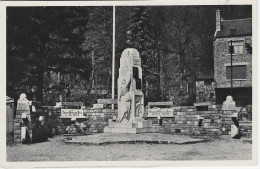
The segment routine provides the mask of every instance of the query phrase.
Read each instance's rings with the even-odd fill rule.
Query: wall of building
[[[230,62],[229,47],[228,43],[230,40],[234,41],[238,41],[243,40],[244,44],[243,49],[243,54],[233,54],[233,65],[238,64],[246,64],[247,70],[247,76],[246,80],[239,80],[233,79],[233,87],[252,87],[252,56],[251,54],[247,52],[245,44],[246,43],[252,44],[252,40],[251,36],[245,36],[243,37],[222,38],[219,38],[215,39],[214,44],[214,78],[216,82],[216,88],[230,88],[231,84],[230,81],[231,80],[226,78],[226,65],[232,63]]]

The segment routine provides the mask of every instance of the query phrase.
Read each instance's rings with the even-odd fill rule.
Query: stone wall
[[[242,137],[252,137],[252,122],[251,121],[248,121],[244,122],[240,122],[239,124],[240,132]]]
[[[42,108],[44,112],[45,116],[45,122],[48,127],[48,128],[55,129],[55,131],[52,131],[56,133],[54,134],[58,134],[58,131],[61,131],[60,126],[62,126],[62,119],[60,119],[61,114],[61,110],[62,109],[51,106],[43,106]]]
[[[173,117],[153,118],[146,118],[152,120],[153,126],[159,126],[161,133],[179,134],[200,135],[211,135],[230,134],[232,122],[231,116],[235,111],[222,111],[222,105],[211,105],[208,107],[208,111],[197,111],[195,106],[187,106],[175,107],[171,108],[174,110]],[[83,109],[84,114],[85,118],[79,118],[74,122],[69,119],[60,119],[60,109],[55,108],[51,109],[49,107],[47,111],[51,110],[53,112],[46,121],[50,126],[50,122],[55,123],[57,128],[62,129],[63,125],[63,133],[67,126],[69,126],[72,124],[77,124],[82,130],[85,134],[102,133],[105,126],[108,126],[108,120],[115,118],[117,114],[117,110],[107,109]],[[251,129],[244,129],[247,130]]]
[[[153,122],[153,126],[160,126],[160,132],[163,133],[179,134],[200,135],[212,135],[229,134],[231,130],[231,126],[233,123],[231,116],[235,111],[222,111],[221,106],[211,105],[208,107],[208,111],[196,111],[196,107],[192,106],[188,106],[174,107],[174,112],[173,117],[164,117],[160,119],[156,118],[150,118]]]
[[[117,115],[117,110],[107,109],[86,109],[84,110],[84,114],[86,117],[86,121],[83,121],[84,126],[85,128],[85,132],[88,133],[102,133],[105,126],[108,126],[108,121],[109,119],[113,119],[113,117]]]
[[[105,126],[108,126],[108,119],[113,119],[117,114],[117,110],[107,109],[83,109],[83,112],[84,118],[77,118],[76,121],[71,120],[71,118],[60,118],[61,114],[61,109],[65,107],[56,107],[46,106],[45,108],[44,106],[44,111],[50,115],[52,115],[47,117],[46,122],[48,126],[55,127],[56,129],[56,134],[64,134],[67,127],[71,126],[73,129],[69,132],[75,134],[79,132],[74,127],[75,123],[79,128],[80,130],[86,134],[97,133],[102,133]]]
[[[243,41],[244,44],[243,49],[243,53],[241,54],[233,54],[233,64],[242,64],[246,65],[247,69],[247,76],[246,80],[239,80],[233,79],[233,87],[252,87],[252,55],[246,51],[245,43],[251,44],[252,40],[251,36],[245,36],[243,37],[222,38],[217,38],[214,42],[214,78],[216,82],[216,88],[230,88],[230,79],[226,79],[226,68],[225,64],[230,64],[230,56],[228,51],[229,47],[228,43],[230,40],[235,41]]]

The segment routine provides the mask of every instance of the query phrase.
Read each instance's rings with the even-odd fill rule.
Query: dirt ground
[[[7,161],[100,161],[121,160],[119,161],[128,160],[172,160],[170,161],[179,160],[250,160],[252,157],[252,144],[250,140],[246,138],[236,139],[232,139],[228,137],[215,138],[210,141],[199,143],[182,145],[172,144],[115,144],[94,146],[90,146],[74,144],[66,144],[62,141],[66,138],[62,136],[56,136],[50,139],[46,142],[28,145],[17,145],[7,146]]]

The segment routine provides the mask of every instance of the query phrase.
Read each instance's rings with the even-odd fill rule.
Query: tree
[[[85,41],[83,44],[84,50],[89,51],[90,56],[89,56],[92,60],[93,67],[94,67],[91,79],[92,83],[96,85],[91,87],[100,86],[110,91],[111,82],[112,52],[112,32],[113,34],[112,27],[112,7],[97,7],[92,9],[91,8],[89,22],[86,28],[86,31],[84,35]]]
[[[152,49],[153,47],[154,41],[152,35],[152,21],[150,15],[151,8],[149,7],[140,6],[136,7],[133,7],[133,8],[130,14],[130,18],[128,23],[127,34],[127,40],[126,42],[128,47],[136,48],[139,52],[142,60],[143,78],[143,82],[144,90],[148,90],[148,86],[147,84],[148,82],[153,80],[157,77],[156,72],[154,69],[153,64],[154,54]]]
[[[116,50],[119,57],[124,48],[130,47],[134,47],[141,51],[144,49],[150,52],[147,62],[142,68],[145,73],[145,80],[153,81],[156,85],[157,91],[154,96],[150,95],[144,100],[155,101],[170,99],[178,104],[193,104],[195,97],[195,82],[196,74],[202,71],[209,72],[213,72],[214,68],[213,60],[213,39],[215,30],[216,18],[216,10],[220,8],[223,19],[231,19],[248,18],[252,17],[252,6],[238,6],[230,5],[228,6],[163,6],[121,7],[117,7],[116,19],[119,21],[116,24]],[[145,9],[149,9],[148,16],[140,16]],[[247,45],[248,51],[250,54],[250,45]],[[146,44],[145,48],[139,48],[145,46],[139,44]],[[161,91],[161,98],[157,95]],[[127,36],[123,33],[129,31]],[[146,27],[141,24],[146,22]],[[129,44],[124,44],[126,39]],[[185,92],[188,87],[190,92]],[[161,88],[159,91],[159,85]]]
[[[22,92],[30,93],[30,89],[33,85],[37,85],[37,98],[42,102],[43,95],[44,73],[53,69],[61,72],[70,67],[81,69],[86,73],[88,73],[90,68],[88,65],[87,60],[82,59],[86,53],[82,48],[82,44],[84,40],[83,34],[89,19],[89,8],[83,7],[11,7],[7,9],[7,87],[7,94],[16,95]],[[16,93],[10,93],[15,89]]]

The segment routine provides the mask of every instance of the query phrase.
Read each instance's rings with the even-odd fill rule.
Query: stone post
[[[228,124],[230,123],[230,127],[229,129],[229,125],[224,127],[228,127],[232,138],[238,138],[240,137],[239,128],[238,115],[236,107],[236,103],[233,100],[232,96],[227,96],[226,100],[227,101],[223,102],[223,106],[222,108],[224,117],[226,117],[223,123],[223,117],[222,119],[222,123],[223,125]],[[229,118],[230,118],[230,120],[226,120]]]
[[[23,126],[24,121],[23,119],[31,120],[30,117],[30,102],[27,100],[26,95],[27,94],[23,94],[25,93],[21,94],[17,104],[16,117],[15,116],[14,131],[14,143],[20,143],[26,139],[26,129],[24,125]]]

